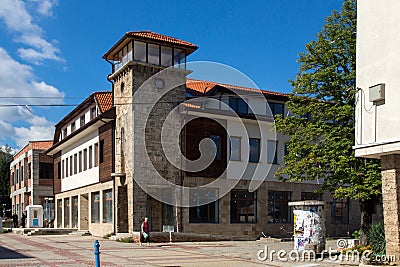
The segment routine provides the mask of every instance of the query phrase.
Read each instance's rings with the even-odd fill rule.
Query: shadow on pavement
[[[19,253],[9,249],[2,246],[0,246],[0,259],[15,259],[32,258],[29,256],[27,256],[23,254]]]

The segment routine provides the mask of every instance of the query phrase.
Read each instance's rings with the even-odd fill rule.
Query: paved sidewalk
[[[101,266],[204,266],[211,267],[216,266],[220,267],[227,266],[303,266],[335,266],[339,263],[326,260],[319,262],[287,262],[267,260],[263,261],[257,260],[257,252],[267,245],[269,251],[283,249],[289,252],[292,248],[292,242],[276,242],[266,243],[258,241],[208,242],[194,242],[159,244],[152,244],[148,247],[132,243],[123,243],[99,238],[100,246]],[[25,236],[13,234],[0,234],[0,267],[11,266],[94,266],[93,244],[97,237],[85,236]]]

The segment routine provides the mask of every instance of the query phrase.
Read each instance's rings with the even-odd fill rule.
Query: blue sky
[[[0,107],[0,145],[7,144],[15,149],[24,146],[28,140],[52,139],[55,124],[67,114],[74,107],[39,107],[30,105],[51,104],[78,104],[94,91],[111,90],[111,85],[106,78],[110,71],[110,65],[101,58],[103,54],[128,31],[150,30],[194,43],[200,48],[187,59],[193,61],[211,61],[225,64],[244,73],[262,89],[286,92],[290,92],[291,88],[288,80],[294,78],[298,67],[296,62],[298,53],[304,50],[304,45],[314,39],[316,34],[321,28],[325,19],[334,9],[339,10],[343,0],[288,0],[240,1],[158,1],[152,0],[142,1],[44,0],[0,0],[0,98],[0,105],[9,104],[26,104],[26,107]],[[197,77],[195,72],[192,77],[206,79],[208,77]],[[47,100],[33,97],[51,97]],[[218,82],[230,82],[222,80]]]

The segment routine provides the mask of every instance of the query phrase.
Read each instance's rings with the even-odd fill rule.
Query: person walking
[[[12,217],[13,219],[13,224],[14,228],[18,228],[18,216],[15,212]]]
[[[26,215],[24,211],[21,217],[21,224],[22,228],[25,228],[26,224]]]
[[[141,225],[140,238],[140,247],[143,243],[147,242],[148,246],[150,246],[150,229],[148,221],[148,220],[147,216],[142,223]]]

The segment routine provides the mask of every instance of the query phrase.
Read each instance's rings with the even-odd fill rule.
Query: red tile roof
[[[201,105],[200,104],[196,104],[188,102],[184,102],[183,105],[188,108],[200,109],[201,107]]]
[[[274,96],[287,97],[290,95],[283,93],[277,92],[258,89],[245,87],[214,82],[199,80],[191,79],[187,79],[186,84],[187,89],[188,87],[188,93],[191,93],[196,96],[205,95],[211,91],[216,85],[221,86],[230,89],[243,91],[254,92],[260,92],[267,96]]]
[[[52,146],[53,142],[52,140],[46,140],[44,141],[29,141],[29,143],[23,148],[14,155],[14,160],[18,158],[18,157],[32,149],[39,150],[46,150],[50,148]]]
[[[107,60],[112,60],[114,53],[118,52],[118,50],[122,47],[121,45],[125,45],[130,38],[135,38],[139,40],[154,42],[174,46],[180,47],[186,51],[186,56],[192,53],[198,48],[195,44],[175,38],[150,31],[131,31],[133,32],[128,32],[108,50],[102,57]]]
[[[112,108],[112,104],[113,100],[112,97],[112,92],[96,92],[92,94],[94,95],[96,102],[97,102],[101,113],[103,113],[107,111]]]
[[[168,43],[180,45],[187,46],[194,48],[198,48],[197,47],[196,45],[189,42],[185,41],[172,37],[160,34],[155,32],[149,31],[135,31],[131,32],[127,32],[126,34],[132,37],[140,37],[152,40],[160,41]]]

